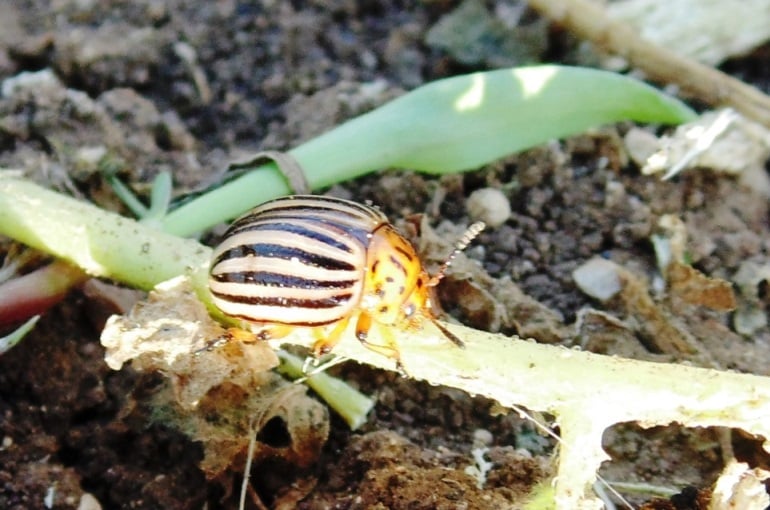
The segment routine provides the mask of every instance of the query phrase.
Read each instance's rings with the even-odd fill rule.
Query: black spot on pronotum
[[[404,266],[395,256],[391,255],[389,257],[389,261],[404,274],[407,274],[406,268]]]
[[[402,255],[409,261],[411,262],[413,259],[413,257],[408,250],[399,246],[394,246],[395,250],[399,252]]]

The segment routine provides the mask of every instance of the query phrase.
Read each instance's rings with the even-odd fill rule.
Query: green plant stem
[[[0,338],[0,355],[4,354],[17,345],[24,337],[28,333],[33,329],[40,317],[40,315],[35,315],[22,324],[17,328],[8,334]]]
[[[375,402],[365,395],[351,388],[341,380],[330,376],[323,371],[309,376],[304,382],[317,393],[329,405],[338,412],[352,430],[356,430],[364,423],[369,412],[373,407]],[[285,351],[279,351],[279,357],[281,361],[278,371],[290,378],[299,380],[307,376],[303,371],[303,360]]]
[[[7,178],[0,176],[0,233],[34,248],[70,262],[92,276],[115,280],[147,291],[160,282],[182,274],[193,274],[200,284],[204,283],[210,249],[192,240],[187,240],[140,225],[135,221],[46,189],[24,180]]]
[[[646,427],[676,422],[689,427],[716,426],[738,428],[770,439],[770,378],[684,366],[636,361],[598,355],[509,338],[459,326],[448,326],[467,346],[463,349],[456,347],[428,324],[423,331],[399,334],[403,366],[412,377],[494,399],[503,406],[522,405],[534,410],[554,414],[562,429],[563,447],[560,455],[555,498],[560,509],[600,508],[598,500],[588,495],[600,463],[607,458],[601,447],[602,431],[616,423],[635,421]],[[192,241],[176,238],[129,220],[62,196],[25,181],[0,177],[0,233],[64,258],[95,275],[117,279],[129,285],[145,288],[187,271],[199,289],[199,295],[206,296],[204,281],[194,275],[207,264],[210,250]],[[394,362],[365,348],[349,332],[334,353],[376,367],[394,370]],[[315,340],[307,330],[298,329],[282,342],[309,347]],[[377,328],[373,328],[370,341],[379,342]],[[119,245],[106,248],[111,242]]]

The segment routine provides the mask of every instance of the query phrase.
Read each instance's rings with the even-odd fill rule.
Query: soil
[[[0,81],[27,72],[52,71],[33,95],[0,96],[0,167],[21,169],[29,179],[129,215],[113,195],[87,149],[109,154],[120,177],[140,194],[146,194],[155,175],[171,169],[179,196],[217,181],[228,162],[260,149],[284,150],[423,83],[467,71],[544,61],[575,63],[577,42],[528,11],[518,19],[518,30],[489,32],[503,42],[456,53],[425,35],[460,4],[452,1],[397,1],[187,2],[176,0],[121,2],[30,0],[0,3]],[[698,340],[700,357],[650,346],[650,330],[627,303],[598,303],[579,290],[571,273],[596,254],[612,259],[645,281],[656,275],[655,254],[649,239],[665,213],[681,217],[689,232],[688,255],[694,267],[710,277],[731,280],[747,260],[763,268],[770,263],[768,198],[735,178],[708,170],[690,172],[670,181],[643,175],[629,159],[622,138],[632,126],[622,124],[527,151],[471,173],[437,179],[402,170],[385,172],[337,185],[334,194],[376,202],[392,219],[425,212],[432,224],[468,224],[466,197],[485,186],[499,189],[511,203],[511,216],[499,227],[485,231],[467,252],[496,281],[511,277],[525,302],[506,318],[467,305],[450,279],[442,292],[449,313],[468,325],[611,354],[663,361],[681,361],[770,376],[770,327],[763,325],[747,336],[736,333],[730,313],[675,304],[665,309],[679,314],[679,327]],[[241,475],[237,467],[210,481],[200,468],[203,446],[153,417],[149,397],[160,383],[160,375],[107,368],[98,336],[111,307],[81,288],[46,314],[24,342],[0,358],[0,509],[59,508],[236,508]],[[306,469],[267,459],[252,468],[250,508],[303,508],[484,509],[517,508],[533,487],[548,480],[554,446],[531,422],[479,398],[364,367],[344,365],[333,372],[378,399],[365,427],[351,433],[342,420],[332,415],[330,437],[319,459]],[[609,430],[604,441],[612,460],[601,473],[608,479],[674,488],[708,488],[722,468],[721,431],[622,425]],[[757,440],[734,433],[732,446],[740,459],[766,469],[770,460]],[[624,320],[624,327],[596,318],[575,326],[584,309],[598,309]],[[491,468],[480,486],[472,450],[485,446]],[[729,62],[730,72],[754,78],[758,56]],[[502,0],[487,5],[502,20],[521,6]],[[765,279],[758,290],[763,313],[767,303]],[[498,51],[518,41],[516,54]],[[497,304],[513,298],[493,295]]]

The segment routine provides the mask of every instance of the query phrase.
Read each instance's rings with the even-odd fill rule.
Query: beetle
[[[462,348],[462,341],[436,321],[434,309],[434,289],[455,257],[485,227],[481,223],[471,226],[437,274],[429,277],[411,243],[402,236],[379,209],[344,199],[313,195],[292,195],[269,201],[253,209],[232,223],[213,253],[209,273],[209,287],[214,305],[225,315],[251,324],[258,340],[281,338],[297,327],[311,328],[316,341],[312,351],[316,357],[330,352],[337,344],[352,318],[356,318],[355,335],[367,348],[393,359],[400,365],[400,354],[392,329],[411,330],[420,328],[424,319],[431,322],[450,340]],[[373,324],[379,324],[384,344],[368,342],[368,334]]]

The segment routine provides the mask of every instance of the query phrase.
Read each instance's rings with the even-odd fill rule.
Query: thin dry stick
[[[645,72],[652,81],[677,84],[684,94],[690,95],[712,106],[730,106],[746,117],[770,127],[770,97],[753,87],[710,67],[671,52],[642,38],[635,29],[625,23],[612,20],[599,3],[587,0],[530,0],[529,4],[544,16],[563,26],[580,37],[588,40],[607,51],[625,58],[634,66]]]

